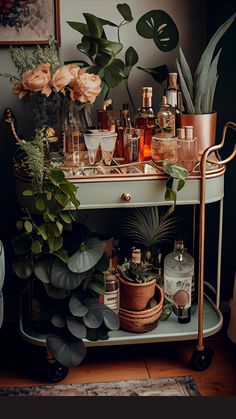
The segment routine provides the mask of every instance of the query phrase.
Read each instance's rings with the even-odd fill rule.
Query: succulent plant
[[[177,60],[177,69],[178,71],[181,89],[184,97],[186,113],[191,114],[202,114],[211,113],[213,109],[213,103],[216,86],[218,78],[217,67],[221,51],[221,48],[213,59],[215,49],[219,41],[235,20],[236,13],[234,13],[228,20],[221,25],[211,39],[202,55],[193,78],[191,72],[191,71],[183,52],[181,48],[179,50],[179,60]]]
[[[153,275],[151,273],[151,265],[147,262],[136,263],[132,261],[125,261],[122,266],[120,270],[122,274],[122,277],[128,281],[133,282],[140,283],[144,283],[148,282],[153,279]]]

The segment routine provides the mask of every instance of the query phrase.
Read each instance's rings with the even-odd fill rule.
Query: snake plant
[[[216,86],[218,78],[217,69],[219,59],[221,51],[221,48],[213,58],[216,47],[219,41],[235,20],[236,14],[235,12],[228,20],[221,25],[211,39],[202,55],[193,78],[188,63],[181,48],[179,48],[179,60],[177,60],[177,67],[181,88],[185,102],[186,113],[191,114],[202,114],[211,113],[213,109],[213,103]]]

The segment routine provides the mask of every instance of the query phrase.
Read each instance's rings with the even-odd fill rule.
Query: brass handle
[[[122,200],[128,202],[131,200],[131,196],[130,193],[123,193],[121,197]]]

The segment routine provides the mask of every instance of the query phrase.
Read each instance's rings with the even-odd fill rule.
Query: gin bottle
[[[164,260],[164,292],[165,298],[173,305],[173,311],[178,317],[178,323],[188,323],[191,319],[191,292],[194,273],[194,260],[192,256],[186,252],[182,239],[175,242],[175,247],[174,251],[166,256]]]

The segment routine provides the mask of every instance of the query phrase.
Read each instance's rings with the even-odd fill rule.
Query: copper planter
[[[202,155],[205,150],[209,147],[215,144],[216,129],[217,117],[217,112],[212,112],[214,113],[197,115],[191,114],[179,114],[177,117],[177,126],[180,128],[184,126],[193,126],[194,135],[198,140],[199,151],[199,155]]]

